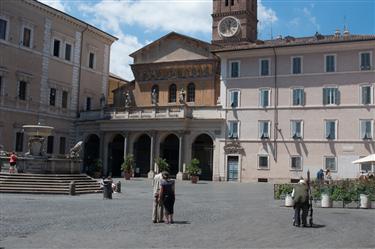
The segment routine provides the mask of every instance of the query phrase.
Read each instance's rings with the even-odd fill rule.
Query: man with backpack
[[[308,188],[305,180],[301,179],[295,186],[292,193],[292,197],[294,201],[294,212],[295,210],[293,225],[299,227],[301,224],[301,219],[302,221],[302,226],[305,227],[307,226],[307,219],[309,207],[309,199]],[[301,210],[302,212],[302,220],[301,217]]]

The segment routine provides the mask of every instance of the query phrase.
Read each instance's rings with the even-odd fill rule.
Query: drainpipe
[[[275,92],[274,97],[274,142],[273,140],[274,146],[274,159],[276,163],[277,161],[278,155],[277,142],[279,129],[278,126],[279,125],[278,120],[278,95],[277,76],[277,59],[278,59],[275,46],[274,48],[273,46],[274,60],[274,72],[274,88]]]
[[[76,114],[79,119],[80,113],[79,109],[80,103],[80,89],[82,73],[82,65],[83,57],[82,59],[83,51],[83,36],[84,32],[88,30],[89,26],[87,24],[85,28],[81,33],[81,37],[80,52],[80,57],[79,72],[79,76],[77,94],[77,112]]]

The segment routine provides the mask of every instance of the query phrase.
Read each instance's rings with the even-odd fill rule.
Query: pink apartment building
[[[236,1],[214,0],[213,19],[212,52],[221,58],[221,102],[227,119],[226,138],[220,141],[221,158],[220,163],[214,171],[217,179],[222,178],[235,181],[274,181],[294,179],[306,174],[307,169],[314,175],[320,169],[330,169],[334,178],[345,178],[358,177],[360,168],[350,162],[375,152],[374,133],[374,122],[375,116],[374,93],[375,76],[374,65],[375,35],[351,35],[348,30],[326,36],[318,33],[311,37],[295,38],[290,36],[267,41],[257,40],[256,33],[257,13],[257,1]],[[361,171],[375,171],[370,165],[361,165]]]

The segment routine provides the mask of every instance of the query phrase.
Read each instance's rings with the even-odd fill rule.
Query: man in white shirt
[[[160,183],[162,179],[162,174],[161,172],[155,176],[153,180],[153,198],[154,196],[153,204],[153,208],[152,215],[153,223],[164,222],[163,219],[163,206],[159,201],[158,199],[160,190]]]

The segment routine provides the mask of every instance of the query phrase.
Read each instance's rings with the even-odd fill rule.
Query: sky
[[[38,0],[41,2],[67,13],[119,38],[111,47],[110,71],[128,80],[132,80],[134,78],[129,65],[134,61],[128,55],[157,39],[173,31],[209,42],[211,41],[212,9],[212,0]],[[311,36],[318,32],[324,35],[333,34],[338,28],[342,33],[345,26],[352,34],[375,34],[375,0],[258,0],[258,39],[266,40],[274,38],[280,35],[284,37],[288,35],[298,37]]]

